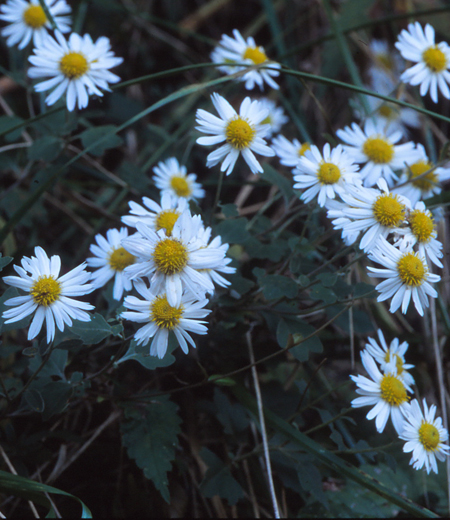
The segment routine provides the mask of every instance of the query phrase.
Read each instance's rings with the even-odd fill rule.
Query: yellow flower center
[[[426,451],[436,451],[440,441],[439,430],[433,425],[422,420],[422,424],[419,429],[419,440],[422,445]]]
[[[109,257],[108,262],[111,268],[115,271],[122,271],[128,266],[135,263],[136,257],[128,252],[123,246],[112,251]]]
[[[394,64],[392,59],[390,55],[386,53],[377,53],[375,57],[376,61],[384,68],[388,70],[393,70],[394,66]]]
[[[172,176],[170,180],[170,184],[172,188],[178,197],[183,197],[188,198],[192,193],[192,191],[188,181],[187,181],[186,177],[182,176]]]
[[[56,280],[50,275],[45,275],[40,277],[33,285],[30,292],[34,302],[45,307],[49,306],[59,299],[61,292],[61,288],[60,283]]]
[[[379,115],[389,120],[397,119],[398,115],[398,110],[392,106],[388,104],[382,104],[378,109],[378,111]]]
[[[394,148],[392,144],[388,142],[385,138],[379,137],[369,137],[365,142],[362,148],[363,153],[367,156],[369,160],[377,164],[386,164],[390,162],[393,158],[394,154]]]
[[[166,294],[156,297],[150,307],[151,312],[150,317],[151,321],[155,322],[159,328],[163,328],[172,330],[177,327],[183,314],[183,306],[177,307],[173,307],[168,303]]]
[[[268,59],[265,53],[260,50],[260,48],[256,47],[247,47],[243,55],[243,59],[250,59],[254,64],[258,65],[264,63]]]
[[[89,69],[89,65],[87,60],[84,55],[78,52],[71,51],[63,56],[60,61],[59,66],[60,70],[67,78],[71,79],[75,79],[79,78],[85,74]]]
[[[441,50],[435,45],[435,46],[429,48],[422,53],[422,58],[425,63],[429,69],[433,72],[438,73],[436,72],[441,72],[447,68],[447,59],[443,51]]]
[[[396,376],[391,374],[387,374],[383,376],[380,384],[381,394],[381,398],[385,401],[391,406],[398,406],[405,402],[407,402],[408,398],[406,389],[404,385],[400,379]]]
[[[434,222],[432,218],[424,212],[419,210],[415,210],[411,212],[408,220],[412,231],[415,236],[419,242],[425,243],[429,241],[432,237],[434,230]]]
[[[389,194],[383,194],[378,197],[374,203],[372,208],[375,219],[382,225],[388,227],[396,227],[400,225],[404,218],[405,206],[398,200],[397,195]]]
[[[426,192],[432,190],[438,181],[438,177],[434,171],[426,172],[434,167],[431,163],[422,160],[415,163],[409,167],[411,171],[412,175],[412,184],[416,187],[422,191]],[[421,177],[417,179],[417,177]]]
[[[299,157],[303,156],[304,155],[306,151],[310,149],[310,143],[306,142],[302,144],[297,152]]]
[[[272,125],[273,123],[271,115],[270,114],[263,120],[262,120],[260,124],[267,124]]]
[[[226,140],[230,145],[239,150],[241,150],[248,147],[253,140],[256,133],[254,127],[250,125],[247,121],[239,117],[230,121],[227,125],[225,132],[226,136]]]
[[[318,180],[323,184],[332,184],[336,183],[340,179],[341,175],[340,169],[335,164],[331,163],[323,162],[319,167],[317,174]]]
[[[427,276],[427,270],[422,260],[413,252],[409,252],[402,255],[397,264],[397,270],[400,278],[403,283],[409,286],[416,286],[421,285]]]
[[[44,11],[40,5],[30,5],[23,13],[23,20],[26,25],[34,29],[38,29],[45,25],[47,18]]]
[[[166,275],[172,275],[180,272],[184,269],[188,262],[188,253],[185,247],[182,243],[175,239],[167,238],[158,243],[153,253],[153,258],[158,270],[159,271]]]
[[[180,214],[174,210],[163,210],[157,215],[156,220],[156,230],[164,229],[167,236],[171,236],[174,226]]]
[[[384,359],[386,363],[389,363],[394,357],[397,370],[397,375],[400,375],[403,371],[403,362],[401,358],[398,354],[391,354],[389,350],[386,354]]]

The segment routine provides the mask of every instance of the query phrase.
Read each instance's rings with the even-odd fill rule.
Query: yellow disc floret
[[[386,354],[384,359],[386,363],[389,363],[394,357],[397,371],[397,375],[400,375],[403,371],[404,370],[403,365],[403,361],[401,357],[397,354],[391,354],[389,350]]]
[[[241,150],[246,148],[250,145],[254,138],[256,133],[255,128],[251,125],[245,120],[240,117],[236,117],[238,118],[233,119],[227,124],[225,132],[226,136],[226,140],[230,145],[236,149]]]
[[[182,243],[174,239],[169,238],[161,241],[157,244],[153,253],[153,258],[158,270],[159,271],[166,275],[172,275],[180,272],[184,269],[188,262],[188,251]]]
[[[183,197],[187,198],[192,194],[192,190],[188,181],[185,176],[172,176],[170,180],[170,184],[172,188],[175,192],[178,197]]]
[[[151,321],[155,322],[159,328],[163,328],[172,330],[178,326],[183,313],[183,306],[177,307],[173,307],[168,303],[166,295],[162,295],[156,297],[150,307],[151,312],[150,317]]]
[[[426,192],[432,190],[438,181],[438,177],[434,171],[428,171],[433,169],[433,165],[426,161],[421,160],[413,164],[409,167],[412,175],[412,179],[411,181],[414,186],[422,191]]]
[[[89,65],[87,60],[84,55],[78,52],[71,51],[63,56],[60,61],[59,66],[60,70],[67,78],[72,79],[77,79],[84,75],[89,69]]]
[[[441,72],[447,68],[447,60],[446,56],[442,50],[440,50],[436,45],[425,50],[422,54],[422,58],[427,66],[431,71],[436,73]]]
[[[317,173],[318,180],[323,184],[333,184],[337,182],[341,177],[341,173],[339,167],[332,163],[324,162],[319,166]]]
[[[408,398],[406,389],[403,383],[397,376],[391,374],[387,374],[383,376],[380,384],[381,394],[381,398],[385,401],[391,406],[398,406],[406,402],[407,402]]]
[[[34,302],[38,304],[46,307],[51,305],[58,300],[61,293],[61,284],[50,275],[45,275],[39,277],[37,281],[32,285],[30,293]]]
[[[392,144],[384,138],[380,137],[369,137],[365,142],[362,148],[363,153],[367,156],[369,160],[377,164],[388,164],[393,159],[394,155],[394,148]]]
[[[412,231],[416,238],[419,243],[425,243],[429,242],[432,237],[433,239],[434,227],[434,222],[432,218],[425,212],[420,210],[415,210],[410,212],[409,218],[408,220]]]
[[[45,25],[47,18],[44,11],[40,5],[30,5],[23,13],[23,20],[25,24],[33,29],[38,29]]]
[[[268,60],[267,56],[266,55],[261,49],[262,48],[254,47],[247,47],[243,55],[243,59],[249,59],[256,65],[262,64],[263,63]]]
[[[422,260],[413,252],[403,254],[397,264],[397,270],[400,278],[403,283],[409,286],[418,286],[422,284],[427,277],[427,270]]]
[[[377,53],[375,56],[375,60],[384,68],[390,71],[394,70],[394,62],[390,54],[384,53]]]
[[[438,429],[433,425],[422,420],[422,424],[419,429],[419,440],[422,445],[426,451],[436,451],[438,447],[440,441],[440,437]]]
[[[167,236],[171,236],[173,228],[180,214],[176,211],[172,209],[173,210],[164,210],[159,213],[156,218],[156,230],[164,229]]]
[[[398,116],[398,110],[391,105],[389,104],[383,104],[377,110],[378,114],[387,119],[392,120],[397,118]]]
[[[388,227],[396,227],[400,225],[404,218],[405,210],[405,206],[398,200],[397,195],[389,194],[383,194],[378,197],[372,206],[374,217],[381,225]]]
[[[123,271],[126,267],[135,263],[136,257],[128,252],[125,248],[121,247],[113,250],[108,258],[108,262],[111,268],[115,271]]]
[[[298,151],[298,156],[300,157],[304,155],[306,151],[310,149],[310,143],[308,142],[304,142],[300,147]]]

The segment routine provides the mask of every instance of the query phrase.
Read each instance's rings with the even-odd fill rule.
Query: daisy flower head
[[[293,167],[297,165],[300,157],[304,155],[306,151],[310,149],[310,143],[307,142],[301,143],[295,138],[292,142],[282,135],[278,135],[272,139],[272,148],[277,156],[280,158],[280,163],[286,166]]]
[[[190,291],[193,295],[203,298],[205,293],[214,293],[214,286],[210,279],[202,275],[199,271],[206,269],[213,269],[220,267],[225,253],[220,247],[204,247],[204,243],[199,237],[203,227],[200,216],[191,216],[190,211],[185,211],[177,220],[169,237],[162,228],[157,232],[144,224],[140,223],[135,224],[139,233],[123,240],[122,244],[126,250],[138,258],[138,262],[125,268],[125,272],[132,280],[149,276],[152,290],[166,293],[168,301],[172,306],[178,301],[184,290]]]
[[[196,182],[197,176],[193,173],[187,174],[187,170],[186,166],[180,164],[176,158],[172,157],[158,163],[153,169],[155,186],[162,191],[162,196],[168,194],[177,199],[184,199],[187,201],[192,199],[196,200],[204,197],[205,193],[200,183]]]
[[[424,30],[419,22],[408,24],[408,29],[402,30],[395,45],[405,59],[415,63],[416,64],[404,71],[400,77],[401,81],[408,83],[414,86],[420,85],[420,95],[425,96],[429,90],[432,101],[437,103],[438,99],[438,88],[445,98],[450,99],[450,91],[448,85],[450,81],[450,73],[448,70],[450,66],[450,48],[447,43],[443,42],[436,44],[434,27],[426,23]]]
[[[246,90],[252,90],[257,84],[262,91],[264,86],[264,82],[274,89],[280,88],[273,78],[279,76],[280,64],[270,61],[265,52],[263,47],[257,46],[253,38],[249,36],[246,41],[237,29],[233,29],[233,37],[224,34],[218,45],[211,54],[211,58],[214,63],[229,63],[230,65],[221,66],[219,69],[226,74],[232,74],[241,71],[245,71],[247,67],[241,66],[232,66],[234,62],[240,64],[244,63],[250,66],[267,66],[267,68],[250,70],[240,77],[238,81],[244,81]]]
[[[31,323],[28,333],[28,340],[35,338],[39,333],[45,320],[47,329],[47,343],[52,342],[55,336],[55,323],[60,331],[64,331],[64,324],[71,326],[74,319],[86,322],[92,318],[86,311],[94,309],[93,305],[73,299],[73,297],[82,296],[90,293],[95,288],[89,283],[91,276],[85,269],[86,263],[82,264],[60,277],[61,260],[59,256],[55,255],[49,258],[43,249],[38,246],[35,250],[35,256],[22,258],[21,266],[14,265],[14,269],[19,276],[9,276],[3,277],[3,281],[7,284],[25,291],[26,295],[12,298],[5,301],[4,304],[13,308],[3,312],[2,317],[6,319],[5,324],[16,322],[34,313],[34,317]]]
[[[259,100],[261,108],[266,108],[268,111],[268,116],[260,124],[269,124],[270,126],[269,131],[266,137],[270,137],[274,134],[278,133],[283,125],[289,121],[289,118],[285,114],[283,108],[276,105],[274,101],[268,98],[260,98]]]
[[[382,433],[386,425],[388,418],[391,417],[394,427],[399,435],[403,431],[404,417],[408,404],[408,392],[411,392],[411,388],[398,376],[395,362],[392,362],[386,366],[386,371],[384,374],[380,372],[373,357],[366,351],[361,351],[361,357],[362,363],[371,379],[361,375],[356,376],[352,375],[350,377],[358,386],[356,392],[362,396],[355,399],[351,402],[352,407],[374,406],[366,416],[368,420],[375,418],[376,429],[380,433]]]
[[[34,88],[37,93],[54,89],[46,98],[47,105],[52,105],[66,93],[67,110],[74,111],[76,104],[80,110],[88,105],[89,95],[103,96],[102,90],[110,91],[108,83],[117,83],[121,78],[108,70],[122,63],[123,58],[115,57],[110,48],[110,40],[105,37],[99,37],[95,43],[88,34],[81,36],[72,32],[67,42],[60,31],[55,31],[55,38],[49,35],[45,36],[40,44],[36,45],[33,55],[28,58],[32,65],[28,71],[28,76],[35,79],[49,77],[50,79],[36,84]]]
[[[437,167],[429,160],[423,145],[417,144],[417,156],[414,162],[408,162],[408,165],[404,167],[403,172],[400,177],[394,191],[402,194],[409,198],[414,205],[418,200],[422,200],[438,194],[442,192],[441,183],[450,179],[450,168]]]
[[[347,185],[345,191],[339,193],[345,204],[337,208],[328,210],[328,218],[334,219],[332,222],[335,229],[341,229],[343,237],[357,233],[363,232],[360,244],[360,248],[367,252],[373,249],[381,237],[385,238],[398,227],[406,222],[406,211],[411,206],[407,198],[391,193],[384,179],[379,179],[378,184],[378,189],[364,187],[360,185]]]
[[[188,208],[187,199],[174,197],[169,191],[163,191],[161,198],[160,204],[146,197],[142,198],[143,206],[132,201],[129,202],[130,210],[130,215],[122,216],[121,218],[122,222],[131,227],[136,228],[136,224],[140,222],[148,226],[156,231],[164,229],[167,235],[170,236],[174,225],[180,215]]]
[[[331,150],[329,143],[325,143],[322,154],[316,145],[311,145],[310,149],[300,158],[293,172],[295,184],[293,189],[305,189],[300,197],[306,204],[317,196],[319,205],[323,207],[328,199],[334,199],[336,194],[340,194],[346,187],[346,183],[354,183],[358,178],[357,173],[359,169],[348,154],[343,150],[341,144]]]
[[[410,142],[402,144],[397,144],[401,139],[403,134],[399,131],[385,130],[382,122],[369,119],[365,123],[363,130],[354,122],[351,127],[340,128],[336,133],[339,138],[346,143],[343,148],[351,155],[354,162],[364,165],[360,171],[360,175],[364,182],[364,186],[370,187],[375,185],[379,178],[384,178],[391,188],[397,177],[395,171],[403,168],[405,163],[409,164],[415,160],[416,155],[414,143]]]
[[[448,455],[450,449],[448,445],[443,443],[448,440],[448,432],[443,426],[441,417],[435,418],[436,410],[436,406],[432,405],[428,407],[425,399],[423,399],[423,412],[416,398],[408,406],[405,416],[404,428],[399,437],[406,442],[402,450],[406,453],[412,452],[412,457],[410,463],[416,471],[424,467],[429,475],[430,471],[438,472],[436,460],[444,461]]]
[[[6,42],[8,46],[13,46],[17,44],[19,49],[25,48],[32,39],[35,46],[42,45],[45,36],[47,35],[51,25],[45,13],[38,0],[7,0],[6,3],[0,6],[0,19],[9,23],[9,25],[1,30],[1,35],[7,38]],[[44,0],[47,7],[58,29],[62,33],[70,32],[70,27],[72,22],[70,17],[71,7],[67,4],[65,0]]]
[[[406,364],[404,356],[409,346],[407,342],[402,342],[400,345],[398,338],[394,338],[389,346],[388,345],[380,328],[377,332],[379,343],[373,338],[368,338],[368,342],[365,346],[367,351],[378,363],[383,373],[387,371],[392,363],[395,363],[398,378],[400,378],[409,386],[414,385],[414,378],[406,371],[414,367],[414,365]]]
[[[113,299],[117,300],[121,300],[124,291],[130,291],[132,287],[132,283],[124,274],[124,269],[128,266],[136,263],[136,258],[123,248],[121,241],[128,236],[128,230],[124,228],[119,229],[109,229],[106,234],[106,238],[100,234],[95,235],[95,241],[98,243],[90,245],[90,251],[96,256],[87,258],[87,266],[98,269],[92,273],[92,283],[96,289],[102,287],[114,277]]]
[[[403,252],[387,242],[384,238],[380,238],[375,247],[368,255],[371,260],[382,265],[383,269],[368,266],[370,277],[387,278],[376,286],[376,290],[380,292],[377,301],[384,301],[392,297],[390,312],[394,313],[401,306],[402,313],[406,313],[411,297],[419,314],[423,316],[423,307],[429,307],[428,296],[435,298],[439,295],[431,284],[440,281],[440,276],[429,272],[428,266],[424,256],[413,251]]]
[[[121,317],[128,320],[144,324],[133,336],[138,344],[147,345],[152,337],[150,348],[150,355],[163,358],[167,350],[169,334],[170,330],[174,333],[184,353],[188,354],[188,342],[195,349],[195,343],[188,332],[205,335],[207,331],[206,322],[199,319],[208,315],[211,311],[204,308],[208,302],[207,298],[198,300],[192,295],[184,293],[170,304],[165,293],[156,293],[149,289],[144,282],[140,281],[134,285],[136,289],[144,299],[140,299],[134,296],[127,296],[124,301],[124,306],[129,310],[122,312]]]
[[[443,265],[439,259],[443,257],[442,247],[442,243],[436,239],[437,235],[436,227],[430,210],[427,209],[423,201],[418,201],[413,208],[408,214],[407,218],[408,226],[395,230],[395,233],[400,236],[399,240],[394,244],[402,251],[411,249],[415,246],[418,250],[421,256],[425,256],[438,267],[443,268]]]
[[[270,132],[270,125],[262,123],[269,115],[268,110],[262,107],[259,101],[246,97],[241,104],[238,114],[225,98],[214,92],[210,98],[220,117],[217,117],[202,109],[197,110],[196,119],[197,125],[196,129],[203,133],[213,135],[198,138],[196,143],[206,146],[218,144],[224,142],[218,149],[210,153],[207,158],[207,166],[211,167],[222,161],[221,171],[226,171],[226,176],[231,173],[238,158],[241,153],[253,173],[262,173],[263,169],[255,157],[253,152],[266,156],[274,156],[275,152],[268,146],[263,138]]]

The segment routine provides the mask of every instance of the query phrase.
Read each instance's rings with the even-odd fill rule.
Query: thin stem
[[[274,486],[269,451],[266,428],[265,425],[262,400],[258,378],[257,372],[255,364],[255,359],[252,345],[251,334],[251,330],[249,330],[246,335],[250,361],[252,365],[252,375],[254,384],[257,403],[260,426],[264,450],[264,455],[266,463],[267,475],[269,483],[269,487],[275,518],[280,518],[280,515]]]

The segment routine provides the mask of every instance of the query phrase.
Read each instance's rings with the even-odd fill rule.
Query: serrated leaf
[[[109,336],[114,334],[117,329],[110,326],[103,317],[101,314],[96,313],[89,322],[83,322],[78,320],[74,320],[73,325],[68,329],[75,334],[86,344],[97,344]]]
[[[81,134],[80,137],[84,148],[87,148],[98,140],[101,141],[88,151],[93,155],[101,156],[106,149],[114,148],[121,145],[123,142],[122,138],[118,136],[114,133],[117,127],[113,125],[104,125],[88,129]]]
[[[166,502],[170,503],[167,474],[171,469],[175,454],[175,450],[178,445],[178,437],[181,420],[178,415],[178,407],[169,400],[168,396],[158,396],[143,409],[130,406],[125,406],[125,421],[121,426],[123,446],[127,449],[128,456],[136,461],[137,466],[143,470],[145,477],[152,481]]]
[[[205,497],[210,498],[217,495],[227,500],[230,505],[235,505],[239,499],[244,496],[243,489],[232,475],[229,466],[225,464],[212,452],[206,448],[202,448],[199,455],[207,465],[208,469],[203,480],[200,485],[200,490]]]
[[[27,150],[28,159],[32,161],[42,160],[43,161],[49,162],[55,159],[59,154],[62,148],[62,142],[59,138],[52,136],[46,136],[36,140]]]
[[[214,231],[216,235],[220,235],[223,243],[227,243],[231,244],[242,243],[249,239],[250,235],[246,228],[248,223],[247,219],[242,217],[235,219],[225,220],[219,223],[216,227]]]

